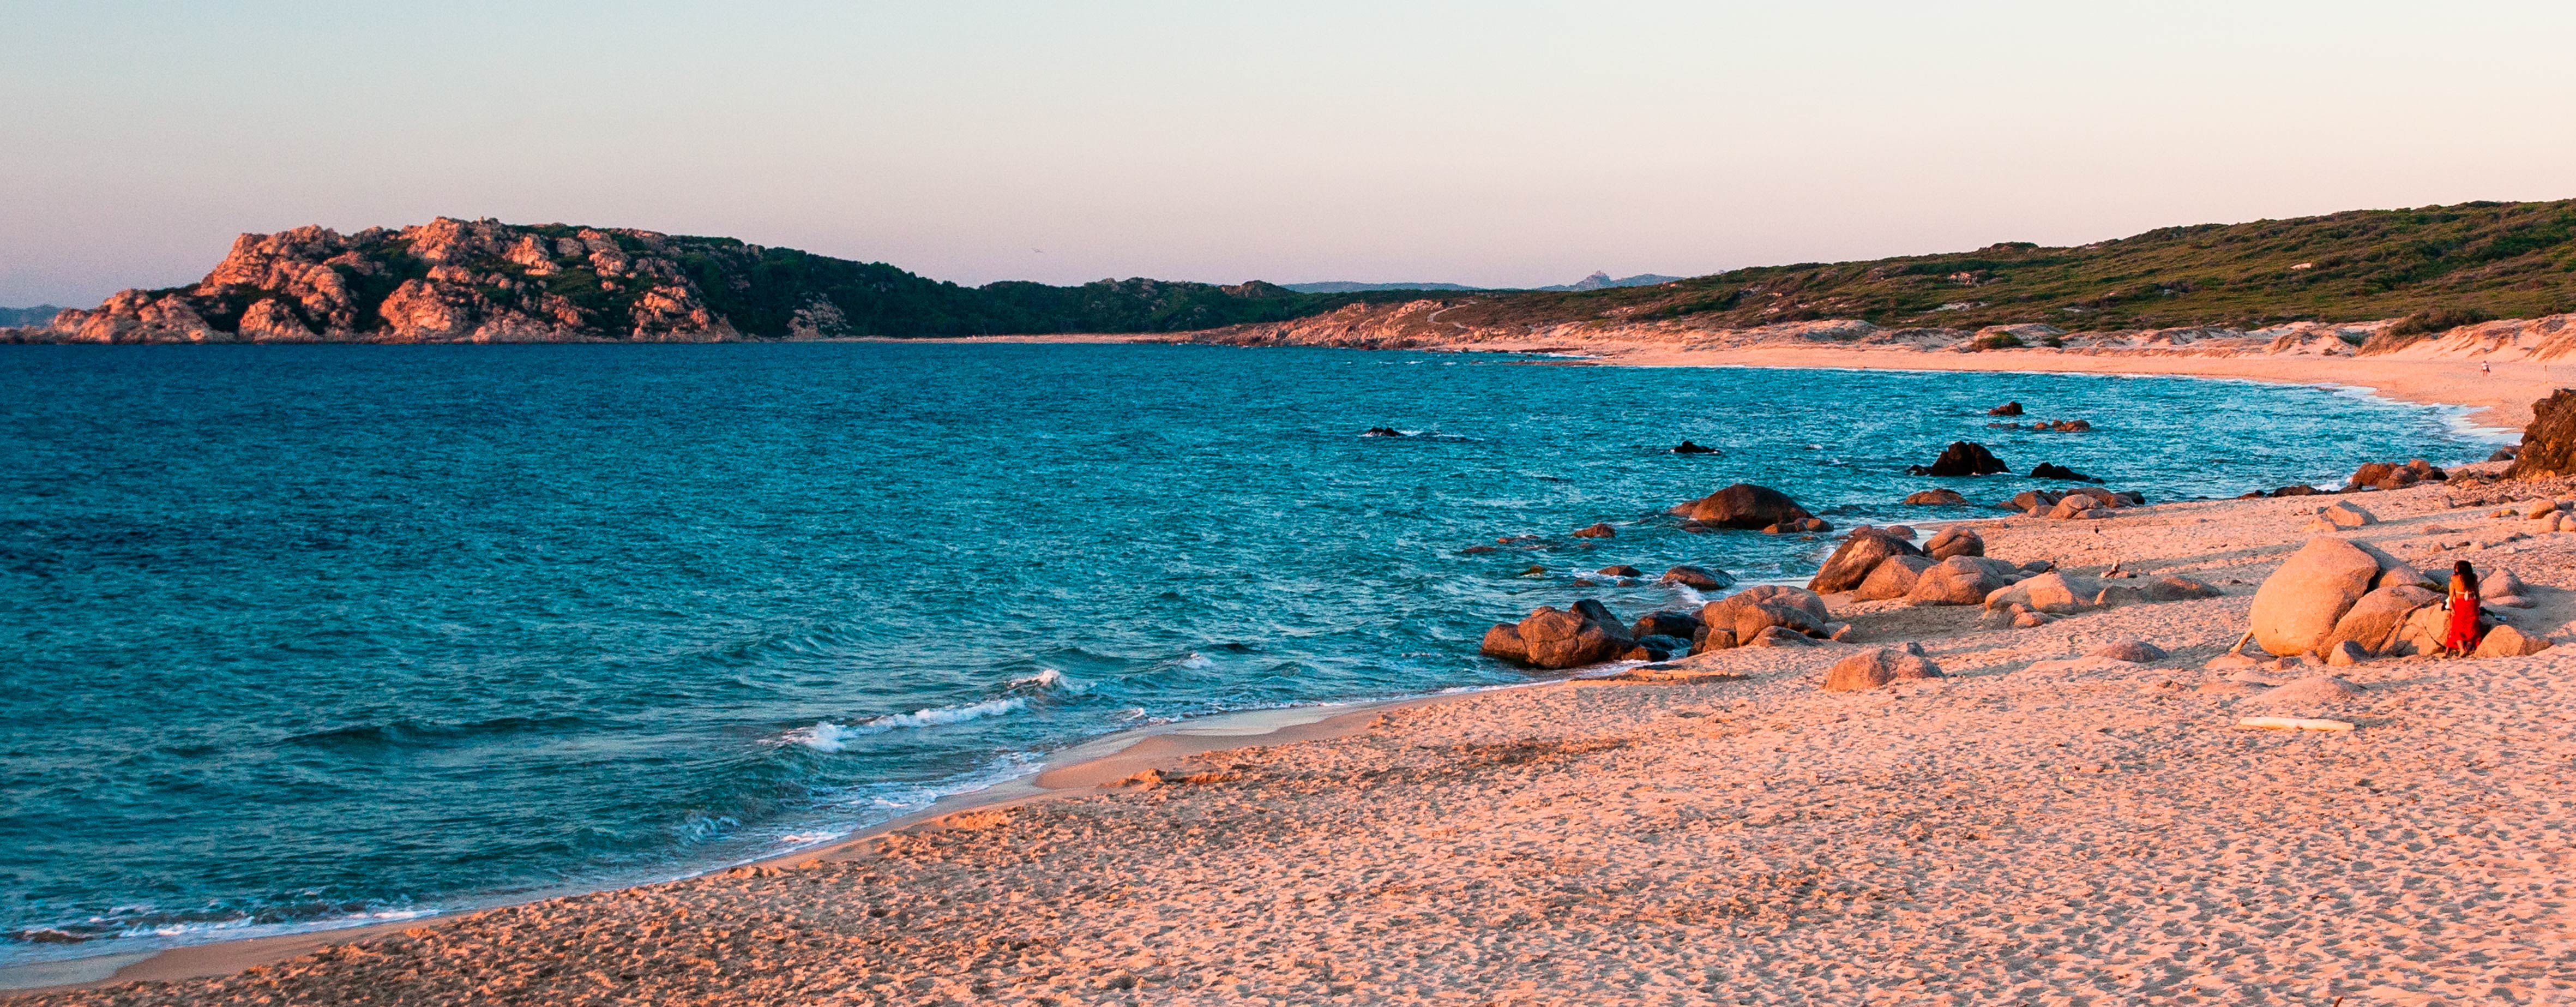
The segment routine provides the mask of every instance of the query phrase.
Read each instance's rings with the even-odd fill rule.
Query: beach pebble
[[[2087,656],[2131,663],[2150,663],[2161,660],[2168,656],[2167,652],[2154,644],[2139,640],[2127,640],[2104,645],[2087,652]]]
[[[1859,691],[1879,688],[1897,681],[1914,680],[1945,677],[1939,667],[1924,656],[1894,648],[1873,648],[1840,660],[1829,669],[1822,685],[1823,690],[1829,692]]]
[[[2552,645],[2545,639],[2533,637],[2510,625],[2499,625],[2487,631],[2473,655],[2482,658],[2521,656],[2535,654]]]

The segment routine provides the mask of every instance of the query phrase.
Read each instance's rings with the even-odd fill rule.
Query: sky
[[[704,233],[895,265],[958,283],[1141,276],[1208,281],[1442,281],[1506,287],[1568,282],[1594,271],[1696,275],[1742,266],[1958,250],[2009,240],[2071,245],[2164,226],[2466,201],[2576,197],[2576,73],[2568,72],[2576,4],[2556,3],[1406,3],[612,3],[0,3],[0,305],[90,305],[117,289],[192,283],[245,231],[411,225],[441,215]]]

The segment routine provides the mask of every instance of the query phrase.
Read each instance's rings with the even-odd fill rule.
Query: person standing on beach
[[[2449,612],[2448,629],[2444,643],[2445,653],[2450,656],[2467,656],[2475,650],[2481,640],[2479,588],[2476,575],[2469,561],[2462,560],[2455,563],[2444,607]]]

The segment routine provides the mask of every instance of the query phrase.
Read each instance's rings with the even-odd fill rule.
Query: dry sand
[[[2318,500],[2286,499],[2157,505],[2101,521],[1980,521],[1995,556],[2187,574],[2223,587],[2227,597],[2110,609],[2024,630],[1979,630],[1972,609],[1838,603],[1866,643],[1916,639],[1954,677],[1850,695],[1820,692],[1821,671],[1854,645],[1715,652],[1683,663],[1746,678],[1691,685],[1577,682],[1445,698],[1304,726],[1308,739],[1228,751],[1224,736],[1130,748],[1122,761],[1045,782],[1071,787],[1056,799],[961,811],[822,856],[681,882],[539,902],[341,944],[234,976],[40,994],[41,1004],[1636,1003],[2558,1003],[2576,1000],[2576,809],[2567,780],[2576,758],[2576,646],[2516,659],[2375,661],[2343,671],[2369,691],[2329,714],[2360,726],[2343,734],[2238,730],[2262,695],[2200,667],[2241,632],[2252,587],[2299,542]],[[2456,556],[2518,572],[2540,607],[2510,612],[2518,626],[2564,640],[2576,608],[2576,533],[2508,540],[2520,525],[2447,505],[2454,489],[2430,487],[2362,497],[2384,522],[2353,533],[2434,569]],[[2149,666],[2067,658],[2121,639],[2148,639],[2174,654]],[[1096,785],[1150,767],[1171,783]]]

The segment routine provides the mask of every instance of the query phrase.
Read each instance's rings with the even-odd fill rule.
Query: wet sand
[[[2349,733],[2244,731],[2241,716],[2277,710],[2203,665],[2241,633],[2254,584],[2305,538],[2314,499],[2156,505],[2100,521],[1982,520],[1992,556],[2193,576],[2223,588],[2225,597],[2113,608],[2018,631],[1979,629],[1974,610],[1835,601],[1863,644],[1916,640],[1952,677],[1861,693],[1822,693],[1820,674],[1855,645],[1721,651],[1680,663],[1712,675],[1701,684],[1582,681],[1455,696],[1285,726],[1304,735],[1166,735],[1050,781],[1059,797],[959,810],[826,853],[675,883],[549,900],[347,941],[237,975],[46,993],[34,1003],[1944,1003],[2550,1003],[2576,998],[2576,811],[2565,776],[2576,757],[2576,647],[2489,661],[2383,660],[2338,670],[2369,691],[2331,714],[2359,726]],[[2576,533],[2510,538],[2518,527],[2438,486],[2358,497],[2384,521],[2353,533],[2432,569],[2457,556],[2519,573],[2539,607],[2508,612],[2519,627],[2566,642],[2576,600]],[[2079,657],[2098,644],[2147,639],[2173,655],[2143,666]]]

